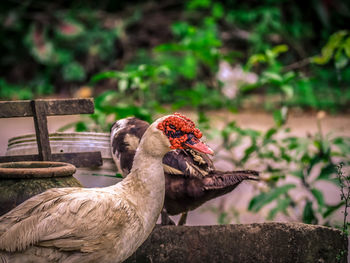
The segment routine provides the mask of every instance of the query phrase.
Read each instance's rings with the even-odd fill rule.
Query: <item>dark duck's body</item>
[[[174,215],[184,213],[182,218],[179,224],[183,224],[186,219],[187,212],[195,209],[207,201],[230,192],[234,189],[244,180],[258,180],[258,172],[249,170],[239,171],[222,171],[216,170],[211,159],[206,154],[197,152],[189,148],[187,149],[177,149],[166,154],[163,159],[163,165],[165,177],[165,200],[164,204],[167,214]],[[147,122],[132,117],[117,121],[113,126],[111,130],[111,137],[112,155],[119,171],[124,177],[128,174],[132,166],[134,155],[139,142],[149,125]],[[174,133],[171,135],[175,138],[180,135]],[[168,133],[172,132],[170,127]]]

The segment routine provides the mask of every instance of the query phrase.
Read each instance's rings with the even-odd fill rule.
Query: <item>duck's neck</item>
[[[138,147],[135,155],[132,169],[130,173],[122,183],[124,189],[130,193],[127,197],[135,206],[139,215],[143,217],[143,222],[146,224],[145,229],[153,228],[163,207],[165,191],[165,183],[164,172],[162,162],[163,157],[169,150],[169,145],[158,144],[159,138],[156,140],[153,135],[146,132]]]

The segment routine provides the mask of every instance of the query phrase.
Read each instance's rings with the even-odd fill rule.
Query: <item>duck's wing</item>
[[[186,178],[182,176],[176,176],[166,175],[166,193],[165,206],[169,214],[173,215],[193,210],[209,200],[223,195],[232,191],[244,180],[258,180],[259,172],[251,170],[235,171],[223,171],[213,170],[209,174],[203,178],[194,177],[190,178]]]
[[[113,159],[117,166],[119,172],[125,177],[130,172],[136,150],[142,137],[149,125],[147,122],[133,117],[122,119],[114,123],[111,129],[111,134],[110,138],[112,154]]]
[[[193,177],[202,178],[208,175],[212,170],[213,172],[214,166],[212,160],[205,154],[199,153],[191,149],[181,150],[177,150],[173,151],[166,154],[163,159],[164,173],[171,175],[183,175],[186,177]]]
[[[202,184],[203,189],[208,191],[209,190],[217,190],[225,188],[234,186],[235,187],[245,180],[253,180],[258,181],[259,179],[259,172],[258,172],[254,170],[249,170],[227,171],[223,171],[215,170],[211,172],[210,172],[209,176],[203,179]]]
[[[88,189],[65,188],[61,189],[51,189],[28,200],[0,218],[1,231],[0,240],[0,250],[4,250],[9,252],[22,251],[32,245],[47,247],[57,248],[61,251],[68,251],[91,252],[98,249],[104,249],[100,246],[111,246],[115,245],[112,241],[117,240],[121,233],[125,228],[125,224],[129,224],[138,219],[137,215],[133,214],[133,210],[129,211],[130,204],[126,204],[127,201],[119,198],[115,199],[112,194],[94,189]]]
[[[7,213],[0,217],[0,237],[14,225],[19,222],[23,222],[30,217],[34,218],[36,210],[40,209],[41,211],[45,210],[49,210],[56,200],[58,200],[63,196],[80,189],[81,188],[54,188],[34,196],[19,205]]]

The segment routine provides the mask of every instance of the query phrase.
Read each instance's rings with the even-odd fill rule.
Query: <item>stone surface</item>
[[[286,263],[291,262],[295,263],[320,262],[347,262],[347,239],[339,230],[321,226],[308,225],[299,223],[283,223],[271,222],[273,223],[225,225],[201,226],[157,226],[143,245],[125,262],[132,263],[151,262],[149,263],[164,262],[180,263],[191,262],[208,262],[212,263],[217,262],[238,262],[242,263],[259,262],[280,262]]]

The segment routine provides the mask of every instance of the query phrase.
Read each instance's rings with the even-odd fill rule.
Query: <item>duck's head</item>
[[[174,113],[174,114],[163,117],[157,120],[155,123],[156,128],[163,132],[161,133],[166,136],[170,144],[169,147],[172,149],[182,149],[191,148],[197,151],[208,154],[214,154],[213,150],[201,141],[202,134],[200,130],[196,128],[194,122],[185,116],[178,113]]]

